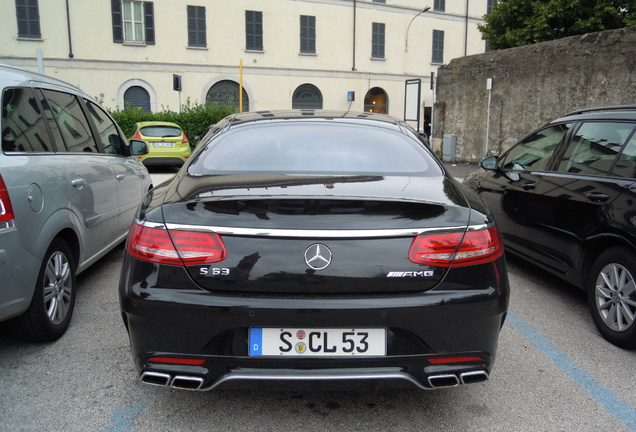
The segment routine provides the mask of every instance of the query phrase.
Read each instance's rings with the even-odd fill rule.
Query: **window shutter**
[[[28,5],[29,11],[28,15],[29,17],[30,37],[35,37],[40,38],[41,36],[38,5],[38,0],[28,0]]]
[[[18,36],[25,37],[29,35],[28,27],[27,10],[26,0],[16,0],[17,21],[18,27]]]
[[[113,43],[123,43],[123,35],[122,12],[122,7],[121,0],[111,0],[112,19],[113,37]]]
[[[197,39],[199,46],[207,46],[206,29],[206,17],[205,8],[206,7],[202,6],[197,8],[198,12],[198,26],[197,24],[198,37]]]
[[[188,46],[194,46],[197,44],[196,25],[196,10],[194,6],[187,5],[187,9],[188,31]]]
[[[149,45],[154,45],[155,43],[154,13],[153,2],[144,2],[144,13],[145,35],[145,43]]]

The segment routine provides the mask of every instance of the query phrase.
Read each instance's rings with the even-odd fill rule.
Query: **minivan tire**
[[[71,251],[66,242],[60,239],[55,239],[48,249],[42,261],[33,295],[29,308],[21,315],[10,321],[9,326],[10,330],[15,337],[29,342],[50,342],[58,339],[66,332],[73,314],[76,295],[76,270]]]
[[[628,349],[636,348],[636,291],[636,256],[626,249],[619,247],[614,247],[602,252],[592,266],[587,285],[588,303],[595,325],[604,338],[616,346]],[[616,313],[619,308],[621,313]]]

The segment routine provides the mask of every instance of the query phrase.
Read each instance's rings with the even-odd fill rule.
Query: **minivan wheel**
[[[63,335],[68,328],[74,309],[76,293],[75,267],[70,249],[64,241],[56,239],[49,248],[42,262],[30,306],[22,315],[14,319],[11,323],[13,334],[19,338],[28,341],[39,342],[54,341]]]
[[[636,348],[636,257],[624,248],[611,248],[601,254],[593,265],[587,286],[588,302],[593,319],[596,326],[605,339],[622,348]]]

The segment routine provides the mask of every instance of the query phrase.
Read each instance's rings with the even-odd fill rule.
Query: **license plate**
[[[152,146],[156,148],[168,148],[173,147],[173,143],[169,142],[154,142],[156,143],[152,143]]]
[[[386,332],[385,328],[363,329],[341,328],[249,328],[249,356],[297,356],[318,357],[386,356]]]

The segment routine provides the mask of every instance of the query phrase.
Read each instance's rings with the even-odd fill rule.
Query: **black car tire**
[[[25,341],[36,342],[47,342],[56,340],[64,334],[68,327],[73,313],[76,295],[76,269],[70,249],[62,239],[56,239],[52,243],[45,255],[40,268],[32,299],[28,309],[21,315],[13,319],[10,323],[10,329],[14,336]],[[58,315],[52,316],[60,305],[54,302],[63,302],[62,308]]]
[[[595,325],[604,338],[617,346],[628,349],[636,348],[636,320],[632,319],[625,328],[619,328],[619,323],[625,323],[625,319],[617,317],[616,308],[627,308],[633,316],[636,312],[636,290],[634,286],[636,279],[636,256],[624,248],[614,247],[602,252],[595,262],[590,273],[587,287],[588,303]]]

